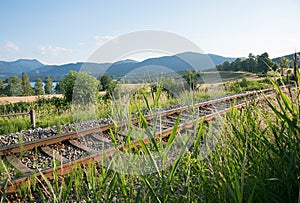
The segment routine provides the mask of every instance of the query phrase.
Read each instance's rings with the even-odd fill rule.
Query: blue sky
[[[250,1],[236,0],[209,0],[163,1],[154,0],[150,1],[132,0],[123,1],[79,0],[50,0],[39,1],[35,0],[1,0],[0,5],[0,60],[11,61],[21,58],[37,59],[46,64],[60,64],[81,61],[85,61],[101,44],[110,39],[130,32],[150,29],[172,32],[187,38],[195,43],[205,52],[234,57],[246,57],[249,53],[260,54],[266,51],[272,57],[284,55],[300,49],[300,0],[254,0]]]

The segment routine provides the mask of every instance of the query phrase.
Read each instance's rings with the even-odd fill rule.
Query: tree
[[[43,83],[41,79],[39,78],[38,77],[35,81],[35,87],[34,85],[35,95],[43,95],[44,94],[43,87]]]
[[[247,61],[247,66],[248,64],[247,68],[248,67],[247,71],[252,72],[254,72],[255,67],[257,66],[257,62],[255,56],[251,53],[249,53]]]
[[[200,75],[199,74],[197,71],[190,70],[186,72],[183,76],[184,80],[185,78],[191,90],[195,90],[196,88],[196,82]]]
[[[59,82],[59,88],[61,92],[64,96],[67,101],[70,102],[72,101],[73,91],[74,86],[75,84],[77,73],[76,71],[72,70],[70,71],[69,71],[68,75]]]
[[[61,86],[59,81],[57,84],[56,82],[56,86],[54,88],[55,93],[58,94],[62,93],[63,91],[62,87]]]
[[[284,69],[288,69],[290,67],[291,61],[291,60],[285,57],[281,57],[280,60],[279,65],[281,69],[281,76],[284,76]]]
[[[85,104],[87,107],[88,105],[89,104],[94,104],[96,101],[98,93],[98,88],[99,82],[95,77],[91,76],[89,72],[78,72],[76,76],[76,80],[74,85],[73,94],[73,103],[78,104]]]
[[[269,57],[268,53],[266,52],[262,54],[257,56],[257,66],[255,70],[256,73],[260,72],[264,74],[266,74],[268,72],[269,68],[272,68],[274,71],[275,66],[271,59]]]
[[[112,80],[113,81],[111,77],[105,74],[103,75],[99,78],[101,86],[102,86],[102,89],[101,90],[105,91],[109,89],[109,88],[112,84]]]
[[[17,96],[21,95],[21,79],[19,77],[15,76],[12,76],[7,79],[7,85],[5,89],[6,89],[5,91],[8,96]]]
[[[112,95],[116,87],[117,83],[116,81],[113,81],[111,77],[105,74],[101,76],[99,76],[100,84],[99,83],[100,90],[105,91],[106,91],[105,99],[106,97],[106,99],[112,97]]]
[[[230,69],[230,62],[229,61],[225,61],[223,64],[223,70],[225,71]]]
[[[24,72],[22,74],[22,83],[21,81],[22,90],[21,94],[24,96],[29,96],[33,94],[33,89],[30,84],[29,76]]]
[[[162,80],[160,85],[163,91],[166,92],[168,98],[176,98],[174,97],[178,96],[185,90],[184,85],[185,81],[167,77],[166,79]],[[157,86],[153,85],[150,87],[155,90],[156,88],[157,90]]]
[[[0,96],[5,96],[5,85],[2,79],[0,79]]]
[[[274,63],[269,57],[268,53],[266,52],[264,53],[255,57],[252,53],[249,53],[248,58],[246,59],[242,59],[238,58],[232,62],[230,63],[226,61],[222,64],[218,65],[217,68],[220,71],[246,71],[256,73],[261,73],[266,74],[269,69],[277,70],[279,68],[277,63]]]
[[[222,64],[220,64],[216,66],[217,70],[220,71],[229,71],[231,67],[230,65],[232,64],[228,61],[226,61]]]
[[[77,73],[76,71],[69,71],[68,75],[59,82],[58,88],[65,97],[68,102],[72,101],[77,104],[83,104],[94,103],[96,99],[98,94],[98,90],[99,82],[95,77],[91,76],[89,72],[81,72]]]
[[[45,89],[45,94],[53,94],[54,90],[53,92],[53,87],[52,78],[51,80],[50,76],[47,76],[45,79],[45,84],[44,91]]]
[[[111,97],[114,92],[117,85],[117,82],[112,80],[109,84],[108,88],[106,90],[106,96]]]
[[[235,71],[239,71],[242,70],[242,62],[241,64],[242,60],[241,58],[238,58],[232,62],[231,66],[231,70]]]

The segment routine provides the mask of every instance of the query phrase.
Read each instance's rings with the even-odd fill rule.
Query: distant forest
[[[255,56],[251,53],[247,56],[249,57],[245,59],[238,58],[232,62],[225,61],[224,63],[216,66],[217,70],[222,71],[246,71],[248,72],[265,74],[271,69],[275,71],[278,70],[283,72],[283,69],[291,67],[292,63],[290,59],[285,57],[281,57],[277,62],[272,61],[269,57],[268,53],[263,53],[263,54]]]

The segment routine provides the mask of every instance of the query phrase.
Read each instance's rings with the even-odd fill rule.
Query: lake
[[[55,86],[56,86],[58,82],[52,82],[53,84],[53,88],[55,88]],[[35,82],[30,82],[30,84],[33,88],[35,84]],[[45,86],[45,82],[43,82],[43,86]]]

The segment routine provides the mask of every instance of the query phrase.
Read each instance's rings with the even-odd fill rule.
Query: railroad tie
[[[174,122],[169,120],[162,120],[162,122],[167,123],[173,125],[175,124],[175,120]]]
[[[167,115],[167,118],[174,119],[172,120],[177,120],[178,116]],[[179,119],[182,120],[182,118]]]
[[[110,143],[111,143],[111,139],[110,141],[108,138],[98,134],[92,134],[91,136],[96,139],[103,142]]]
[[[163,129],[167,129],[170,128],[162,124],[158,123],[157,123],[155,127],[159,129],[161,128]],[[154,124],[150,122],[148,122],[148,126],[153,127],[154,127],[155,124]]]
[[[182,118],[187,119],[191,118],[191,114],[182,113],[181,116]]]
[[[46,147],[41,147],[41,150],[48,155],[53,158],[57,160],[63,162],[65,162],[70,161],[64,157],[63,156],[59,154],[59,152],[53,149],[48,146],[44,146]]]
[[[28,167],[21,162],[21,160],[14,155],[8,155],[10,156],[6,156],[7,161],[12,165],[18,170],[24,174],[29,173],[30,173],[34,170],[28,168]]]
[[[87,152],[91,154],[96,153],[97,153],[99,152],[86,146],[80,143],[79,141],[75,140],[68,140],[68,142],[74,146]]]

